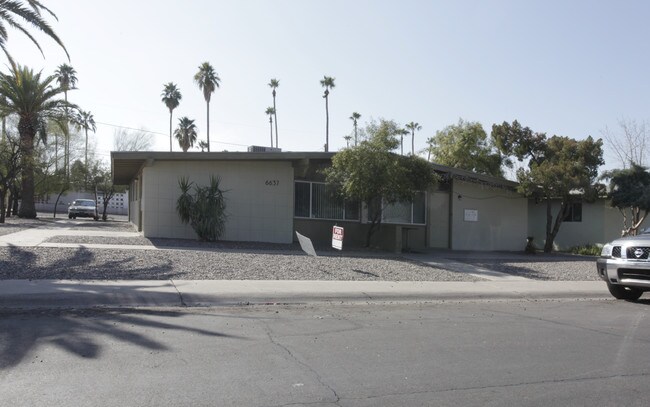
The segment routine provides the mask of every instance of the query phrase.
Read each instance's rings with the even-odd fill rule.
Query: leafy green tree
[[[197,129],[194,121],[186,117],[179,118],[179,123],[177,128],[174,133],[176,138],[178,141],[180,146],[183,150],[183,152],[187,152],[189,148],[193,147],[197,139]]]
[[[408,135],[409,133],[407,129],[399,129],[398,133],[400,136],[400,143],[399,141],[400,149],[400,154],[403,155],[403,140],[404,136]]]
[[[45,124],[47,119],[61,116],[63,110],[77,107],[57,98],[64,90],[59,87],[52,87],[55,76],[42,77],[40,72],[36,73],[29,68],[16,65],[11,68],[10,74],[0,73],[0,96],[4,96],[4,101],[0,98],[0,115],[16,114],[19,118],[18,126],[22,161],[21,165],[22,169],[21,177],[22,181],[22,200],[18,216],[25,218],[36,218],[36,213],[34,202],[34,147],[37,134],[46,139]]]
[[[112,183],[112,174],[110,168],[103,167],[99,162],[95,162],[93,166],[89,170],[89,176],[92,182],[92,186],[96,194],[95,201],[98,202],[98,195],[102,195],[102,207],[101,209],[102,213],[101,217],[103,221],[107,221],[107,209],[110,202],[116,193],[124,192],[127,189],[123,186],[117,186]]]
[[[353,122],[354,138],[354,145],[357,146],[358,144],[358,121],[361,117],[361,114],[357,112],[353,112],[350,118]]]
[[[621,212],[623,219],[623,225],[622,236],[637,235],[639,229],[650,211],[650,172],[644,167],[632,162],[628,168],[611,170],[603,174],[603,179],[609,179],[609,196],[611,206],[616,208]]]
[[[210,63],[204,62],[199,66],[199,70],[194,77],[195,82],[199,88],[203,93],[207,109],[207,132],[206,130],[207,137],[208,153],[210,150],[210,141],[209,137],[210,123],[209,106],[212,93],[214,93],[216,89],[220,87],[220,79],[219,77]]]
[[[217,241],[221,236],[225,230],[226,213],[225,192],[220,186],[221,179],[219,177],[211,176],[209,186],[203,186],[196,185],[187,178],[183,178],[179,179],[179,186],[181,194],[177,201],[177,212],[181,220],[185,224],[190,224],[198,236],[201,241]],[[194,192],[192,195],[192,187],[194,187]]]
[[[415,131],[418,131],[422,129],[421,125],[418,125],[420,124],[415,122],[411,122],[405,125],[406,129],[410,130],[411,131],[412,141],[412,155],[415,155],[414,144]]]
[[[271,142],[270,146],[273,147],[273,117],[275,113],[275,109],[272,107],[268,107],[265,112],[269,117],[270,129],[270,138]]]
[[[43,50],[35,38],[22,24],[27,23],[32,27],[48,36],[63,48],[69,60],[69,55],[63,43],[46,20],[42,17],[42,12],[45,12],[57,19],[55,14],[38,0],[27,0],[27,5],[23,1],[15,0],[2,0],[0,3],[0,47],[13,65],[13,61],[7,50],[6,45],[8,38],[7,26],[12,27],[26,35],[36,46],[43,55]]]
[[[162,101],[166,106],[169,110],[170,116],[169,126],[170,144],[170,153],[172,150],[172,122],[173,110],[178,107],[182,98],[182,94],[175,84],[171,82],[165,84],[162,94]]]
[[[590,136],[580,141],[566,137],[554,136],[547,138],[546,134],[533,132],[530,128],[521,126],[516,120],[512,124],[504,122],[500,125],[495,124],[492,128],[492,139],[502,153],[516,158],[520,161],[528,160],[527,168],[521,168],[516,172],[519,183],[519,192],[527,196],[545,200],[547,204],[546,235],[544,251],[549,253],[553,248],[553,243],[563,221],[569,213],[572,202],[595,199],[600,190],[596,180],[598,169],[603,163],[602,139],[595,140]],[[554,200],[559,201],[560,207],[554,218],[551,205]]]
[[[396,155],[392,151],[400,145],[397,136],[401,134],[398,125],[392,121],[380,120],[380,123],[372,122],[366,126],[367,139],[352,147],[339,152],[332,158],[332,166],[325,171],[327,182],[340,192],[345,199],[364,202],[368,205],[370,224],[366,238],[366,246],[370,245],[371,237],[380,225],[384,206],[398,202],[411,201],[417,192],[426,190],[436,183],[436,178],[428,163],[421,157]]]
[[[69,90],[76,88],[77,79],[75,70],[71,65],[63,64],[56,69],[54,74],[59,85],[63,91],[65,100],[68,103],[68,99],[67,95]],[[70,171],[70,137],[68,121],[70,121],[69,112],[65,109],[65,120],[63,124],[62,130],[64,134],[64,166],[66,173]]]
[[[268,85],[268,86],[272,88],[273,104],[273,113],[275,121],[275,136],[276,142],[275,147],[279,147],[278,140],[277,116],[276,101],[276,90],[279,86],[279,80],[275,79],[271,79]],[[273,143],[271,143],[272,148],[273,147]]]
[[[481,124],[477,122],[469,122],[459,119],[458,123],[448,126],[441,131],[437,131],[434,137],[428,140],[430,154],[433,161],[439,164],[497,177],[503,177],[502,164],[504,160],[501,154],[489,139]]]
[[[326,135],[325,152],[329,152],[329,116],[328,101],[330,90],[335,87],[335,78],[326,76],[320,81],[321,86],[325,88],[323,98],[325,99],[326,115]]]

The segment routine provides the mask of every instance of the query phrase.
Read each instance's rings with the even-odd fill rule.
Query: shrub
[[[589,256],[599,256],[602,249],[602,245],[587,244],[583,246],[574,246],[569,248],[568,252],[574,254],[584,255]]]
[[[186,176],[179,179],[179,186],[181,194],[177,201],[176,209],[183,224],[190,224],[198,236],[201,241],[217,241],[224,232],[226,219],[224,191],[220,188],[221,177],[211,176],[209,186],[199,186],[190,181]],[[193,187],[194,194],[191,193]]]

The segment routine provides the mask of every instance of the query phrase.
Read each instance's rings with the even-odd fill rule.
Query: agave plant
[[[177,201],[177,211],[182,222],[185,224],[189,223],[202,241],[217,241],[221,236],[225,230],[225,222],[227,217],[225,211],[225,192],[220,188],[221,178],[217,176],[211,176],[209,186],[197,186],[186,177],[179,178],[179,187],[181,190],[181,195]],[[194,185],[194,195],[189,193]]]

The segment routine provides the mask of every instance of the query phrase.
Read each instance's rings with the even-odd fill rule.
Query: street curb
[[[80,308],[103,307],[201,307],[268,304],[347,303],[466,301],[497,300],[591,299],[602,299],[611,298],[604,283],[597,281],[558,281],[442,282],[326,281],[222,280],[131,280],[125,281],[81,280],[5,280],[0,283],[0,309],[19,308]]]

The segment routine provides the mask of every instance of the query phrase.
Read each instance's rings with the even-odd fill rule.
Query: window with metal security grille
[[[348,201],[337,195],[333,189],[325,183],[301,181],[295,181],[294,186],[294,217],[339,220],[354,220],[358,221],[360,218],[360,204],[356,201]]]
[[[382,223],[405,224],[426,224],[426,192],[418,192],[411,202],[399,202],[392,204],[383,203],[382,216]],[[368,220],[370,221],[372,217],[372,210],[368,210]]]
[[[569,206],[567,215],[564,217],[563,222],[582,222],[582,203],[572,203],[567,205]]]

